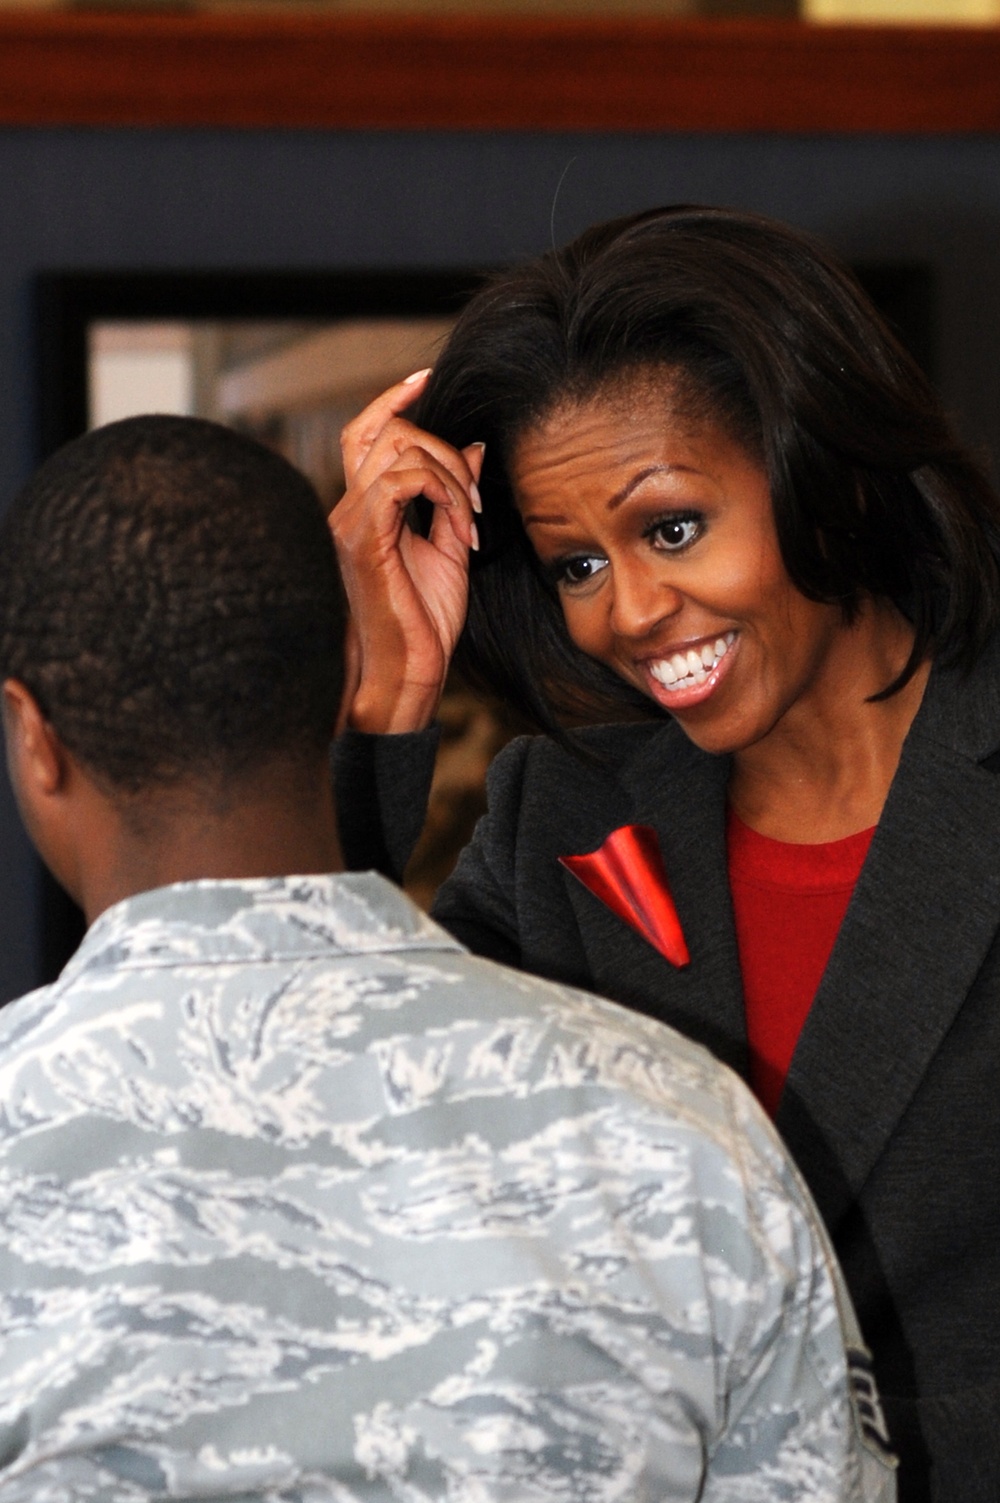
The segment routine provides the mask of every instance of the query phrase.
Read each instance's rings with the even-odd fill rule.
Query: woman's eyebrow
[[[607,511],[614,511],[626,500],[636,488],[653,475],[679,473],[700,473],[695,467],[676,463],[659,463],[645,467],[632,476],[621,489],[613,494],[607,502]],[[572,519],[564,514],[539,512],[522,515],[522,525],[527,527],[534,525],[571,525]]]
[[[606,507],[610,511],[614,511],[627,499],[633,491],[647,479],[656,474],[677,472],[696,473],[694,467],[681,464],[665,463],[660,463],[646,467],[638,472],[617,492],[610,497]]]

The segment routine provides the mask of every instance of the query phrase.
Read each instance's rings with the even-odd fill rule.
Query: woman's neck
[[[730,803],[743,822],[760,833],[794,843],[832,842],[877,824],[898,765],[903,743],[921,702],[931,665],[924,661],[903,688],[885,700],[870,699],[896,677],[908,660],[914,636],[909,625],[895,610],[870,603],[844,633],[841,650],[834,654],[819,681],[763,740],[736,753],[729,791]]]

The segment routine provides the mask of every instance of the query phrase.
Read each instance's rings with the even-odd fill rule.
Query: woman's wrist
[[[425,730],[435,721],[443,688],[424,685],[403,684],[394,692],[387,693],[384,684],[373,688],[362,683],[353,700],[346,722],[351,729],[368,734],[401,734]]]

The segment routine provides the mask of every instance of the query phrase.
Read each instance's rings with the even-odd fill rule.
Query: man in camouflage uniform
[[[123,1503],[148,1499],[559,1503],[892,1500],[894,1477],[853,1316],[811,1202],[772,1129],[738,1080],[698,1047],[619,1007],[474,959],[378,876],[338,876],[335,824],[325,760],[337,697],[338,599],[332,553],[316,497],[285,463],[233,434],[193,420],[144,417],[91,434],[48,463],[17,503],[0,538],[0,659],[9,760],[25,821],[49,866],[80,901],[92,927],[59,980],[0,1013],[0,1503]]]

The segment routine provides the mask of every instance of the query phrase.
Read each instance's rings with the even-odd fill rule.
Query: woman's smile
[[[583,652],[607,665],[677,717],[692,740],[710,752],[736,751],[769,735],[788,713],[822,689],[825,699],[850,681],[848,657],[839,650],[850,635],[839,607],[806,599],[788,577],[778,544],[768,481],[761,465],[716,423],[696,420],[645,379],[616,396],[562,407],[521,439],[514,452],[511,478],[528,535],[559,595],[570,637]]]
[[[652,683],[648,692],[669,709],[686,708],[701,702],[710,696],[735,661],[736,630],[730,630],[713,640],[680,647],[669,655],[655,657],[643,665]]]

